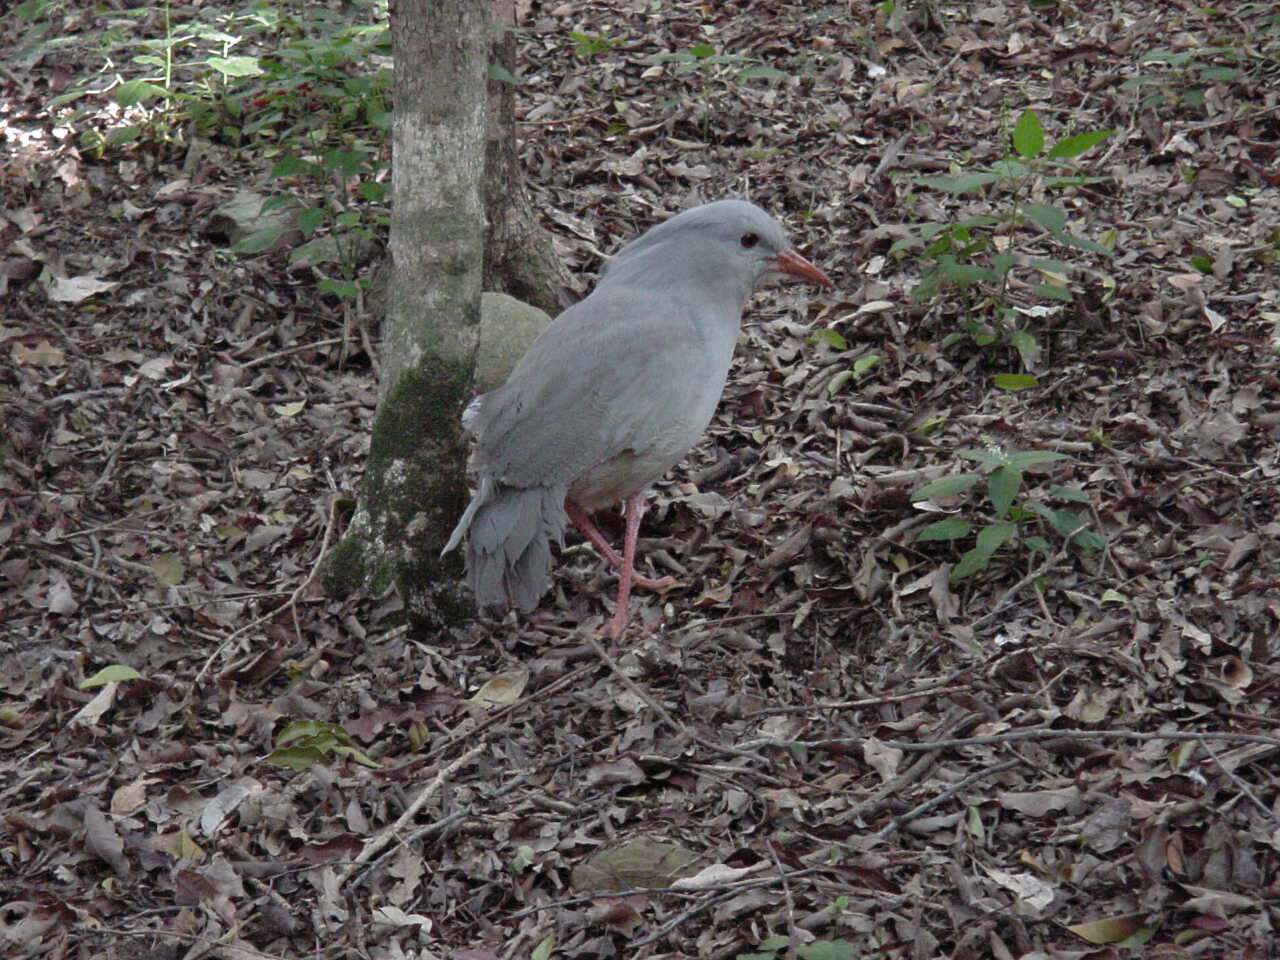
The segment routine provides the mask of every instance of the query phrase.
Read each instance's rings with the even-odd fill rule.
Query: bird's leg
[[[628,619],[627,612],[630,592],[634,575],[634,561],[640,521],[645,509],[645,489],[628,496],[625,502],[626,508],[624,543],[620,576],[615,613],[610,623],[608,632],[611,638],[616,641],[624,630]]]
[[[569,518],[611,566],[620,571],[623,569],[624,560],[611,546],[586,513],[576,504],[566,499],[565,508]],[[646,590],[659,591],[669,590],[679,582],[669,576],[657,579],[633,575],[632,582],[635,586]],[[630,523],[631,510],[629,497],[627,517]],[[645,490],[635,496],[642,496]]]

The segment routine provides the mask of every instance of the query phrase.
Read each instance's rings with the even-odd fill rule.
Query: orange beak
[[[825,285],[831,285],[832,281],[825,273],[794,250],[785,250],[776,256],[776,268],[779,272]]]

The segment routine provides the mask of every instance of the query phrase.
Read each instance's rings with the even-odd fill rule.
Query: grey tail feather
[[[551,561],[550,541],[561,543],[567,519],[564,508],[565,489],[561,487],[512,487],[487,477],[482,479],[475,496],[460,520],[444,550],[451,550],[467,534],[467,578],[481,607],[513,606],[523,611],[534,609],[545,590]]]

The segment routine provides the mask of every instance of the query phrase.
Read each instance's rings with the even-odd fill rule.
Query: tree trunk
[[[484,255],[485,207],[482,191],[485,159],[488,42],[484,0],[398,0],[391,19],[395,57],[393,144],[393,207],[390,240],[391,273],[387,297],[381,394],[360,501],[347,533],[326,560],[323,577],[336,590],[366,585],[376,594],[396,583],[411,622],[434,625],[457,619],[470,609],[457,584],[457,553],[442,561],[440,551],[466,503],[465,449],[458,432],[459,415],[469,394],[474,364]]]
[[[567,269],[556,254],[550,234],[542,228],[529,197],[516,152],[515,87],[509,80],[489,79],[489,112],[486,132],[485,183],[489,227],[486,239],[485,290],[505,293],[541,308],[554,317],[560,310],[558,289],[571,283]],[[515,74],[515,4],[510,0],[488,0],[490,23],[490,61],[511,77]]]

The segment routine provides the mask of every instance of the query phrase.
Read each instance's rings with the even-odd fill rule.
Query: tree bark
[[[393,206],[390,242],[391,275],[387,294],[381,394],[360,501],[347,533],[327,558],[322,572],[325,582],[336,591],[363,585],[377,594],[397,584],[411,622],[432,626],[457,620],[471,609],[459,589],[457,553],[442,560],[439,552],[466,503],[465,449],[458,432],[459,415],[470,392],[476,350],[485,235],[484,177],[487,112],[486,80],[489,38],[484,0],[398,0],[391,18],[395,60],[393,142]]]
[[[490,220],[486,242],[485,290],[505,293],[541,308],[554,317],[560,310],[558,290],[570,283],[569,273],[555,251],[550,234],[542,228],[530,199],[516,151],[515,88],[511,82],[493,78],[489,79],[489,111],[486,132],[486,206]],[[515,76],[515,3],[510,0],[487,0],[490,22],[490,61],[508,74]]]

